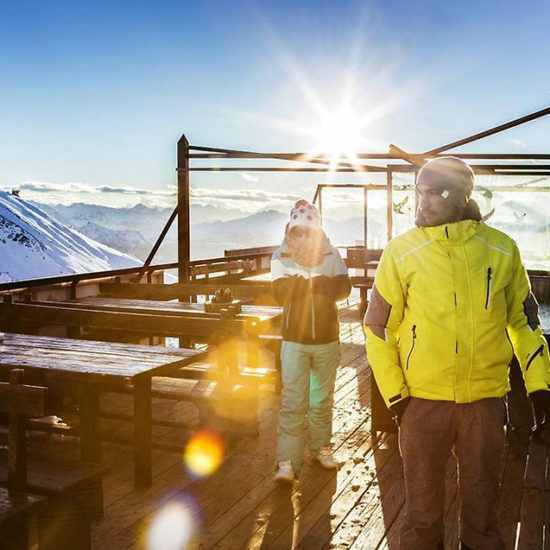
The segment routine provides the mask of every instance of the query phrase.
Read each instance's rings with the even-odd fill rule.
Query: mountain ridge
[[[7,192],[0,191],[0,282],[19,280],[93,271],[98,271],[136,266],[141,263],[138,259],[97,242],[60,222],[34,204]]]

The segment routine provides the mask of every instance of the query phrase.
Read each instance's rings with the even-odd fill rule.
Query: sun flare
[[[318,141],[315,147],[316,151],[329,156],[331,170],[334,169],[337,163],[342,159],[347,160],[357,165],[358,161],[356,154],[360,149],[362,141],[361,134],[362,129],[359,118],[353,114],[350,110],[342,110],[338,112],[327,114],[323,119],[319,128],[316,133]]]

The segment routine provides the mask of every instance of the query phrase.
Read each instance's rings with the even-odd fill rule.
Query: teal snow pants
[[[282,388],[277,451],[277,462],[290,460],[297,476],[300,472],[302,461],[302,449],[305,432],[306,413],[309,427],[309,450],[316,453],[320,447],[329,446],[332,433],[332,411],[336,373],[340,358],[340,342],[336,341],[325,344],[306,345],[293,342],[283,341],[281,352],[282,374]]]

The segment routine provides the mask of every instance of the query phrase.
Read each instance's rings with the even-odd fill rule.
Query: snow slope
[[[64,225],[33,204],[6,192],[0,190],[0,282],[38,278],[67,274],[99,271],[136,266],[141,263],[138,259],[99,243]]]

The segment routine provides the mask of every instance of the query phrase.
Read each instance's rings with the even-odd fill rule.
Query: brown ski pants
[[[490,398],[467,404],[458,404],[453,402],[428,400],[412,397],[402,419],[399,434],[399,442],[403,463],[406,496],[404,524],[401,531],[400,546],[402,550],[425,550],[443,548],[444,530],[443,516],[444,512],[446,467],[452,451],[457,458],[459,493],[461,499],[460,516],[460,540],[471,549],[495,550],[504,548],[497,523],[496,510],[505,437],[504,430],[506,411],[503,400],[499,398]]]

